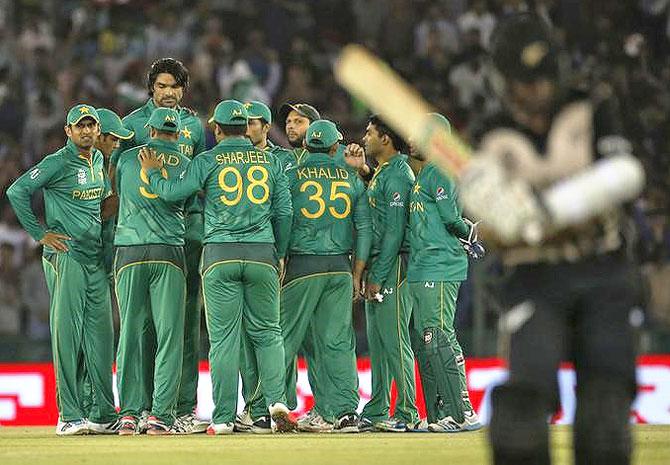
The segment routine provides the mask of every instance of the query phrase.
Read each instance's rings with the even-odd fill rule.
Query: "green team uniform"
[[[308,364],[308,377],[311,388],[312,387],[316,406],[319,395],[316,391],[320,384],[318,380],[319,377],[315,369],[319,364],[315,359],[313,329],[310,328],[302,344],[301,349],[304,354]],[[271,152],[279,159],[285,170],[300,166],[309,158],[310,154],[305,148],[296,148],[288,149],[275,145],[269,143]],[[296,391],[297,375],[297,362],[287,374],[287,380],[288,386],[287,393],[291,406],[293,403],[293,397]],[[338,143],[338,148],[335,158],[338,166],[346,168],[348,167],[344,160],[344,145]],[[318,413],[318,406],[316,410]]]
[[[458,238],[468,238],[469,228],[462,219],[455,184],[433,164],[426,164],[420,172],[411,193],[409,238],[410,246],[410,260],[408,268],[408,278],[414,316],[414,327],[421,334],[422,342],[417,354],[419,361],[430,422],[449,416],[462,423],[464,413],[472,410],[468,395],[463,354],[454,330],[454,317],[459,286],[467,277],[468,261],[467,256]]]
[[[355,248],[355,259],[365,261],[369,253],[371,237],[370,215],[363,183],[354,170],[339,167],[334,158],[324,153],[311,153],[308,160],[300,166],[289,169],[287,174],[291,188],[294,211],[293,224],[286,275],[281,296],[281,323],[285,347],[288,375],[292,374],[296,355],[307,334],[311,332],[319,385],[312,387],[315,397],[315,409],[328,421],[332,422],[344,414],[355,412],[359,401],[351,305],[353,290],[350,255]],[[290,379],[286,389],[293,387]],[[289,404],[290,409],[297,406]]]
[[[69,251],[62,253],[45,246],[43,253],[43,266],[50,295],[50,324],[53,358],[56,377],[56,396],[60,419],[65,422],[87,418],[94,423],[108,423],[116,418],[112,388],[113,334],[112,314],[108,280],[103,268],[100,207],[105,193],[105,174],[102,153],[95,149],[89,158],[80,155],[77,147],[69,140],[65,147],[49,155],[14,182],[7,191],[7,196],[19,220],[27,232],[37,241],[41,240],[47,231],[65,234],[73,239],[66,241]],[[31,208],[31,196],[38,189],[43,189],[46,218],[46,228],[40,224]],[[95,111],[92,107],[78,106],[74,109],[89,109],[87,113]],[[90,381],[92,405],[87,402]]]
[[[408,244],[405,232],[408,219],[409,197],[414,178],[405,155],[398,153],[385,163],[378,167],[368,187],[367,193],[372,212],[373,244],[368,267],[367,282],[380,285],[383,301],[365,301],[367,332],[370,351],[372,382],[372,394],[361,415],[374,423],[389,418],[391,380],[395,380],[398,394],[394,417],[406,423],[415,422],[418,418],[415,401],[414,356],[410,345],[409,328],[411,313],[406,278]]]
[[[203,292],[210,342],[210,361],[215,405],[212,420],[215,424],[234,422],[236,412],[238,377],[240,362],[240,336],[243,329],[249,337],[256,357],[261,387],[267,406],[276,402],[286,403],[284,389],[284,353],[279,318],[279,284],[276,261],[285,255],[291,225],[292,209],[286,178],[278,161],[268,153],[257,149],[244,137],[232,137],[222,141],[213,148],[194,159],[180,180],[172,181],[163,180],[157,170],[151,170],[149,177],[153,191],[166,200],[174,200],[188,196],[201,189],[205,190],[205,233],[201,269]]]
[[[291,169],[289,168],[300,166],[309,158],[310,154],[304,147],[288,149],[268,143],[270,147],[270,151],[276,155],[285,169]],[[344,152],[345,146],[342,144],[338,144],[337,152],[334,157],[339,167],[348,167],[344,159]]]
[[[142,365],[149,363],[161,368],[154,371],[153,392],[151,414],[168,425],[174,423],[180,378],[174,375],[182,372],[186,286],[185,275],[185,262],[183,250],[185,227],[184,201],[166,202],[151,191],[148,178],[142,172],[138,157],[141,146],[125,151],[120,157],[117,165],[116,180],[120,201],[115,241],[116,251],[115,264],[116,292],[121,319],[121,329],[117,359],[117,382],[122,416],[139,417],[145,407]],[[153,139],[146,146],[158,152],[158,157],[164,160],[163,176],[174,180],[184,171],[190,162],[189,158],[181,154],[176,143]],[[143,325],[148,321],[155,329],[157,344],[155,359],[151,359],[151,354],[142,354]]]
[[[184,250],[186,261],[186,271],[187,289],[184,340],[184,355],[177,412],[177,416],[192,413],[196,407],[199,370],[201,309],[199,298],[200,279],[199,274],[199,264],[202,248],[203,220],[203,205],[200,199],[187,203],[186,229]],[[178,148],[182,155],[192,158],[205,151],[205,133],[201,120],[192,110],[184,107],[178,107],[181,128],[178,143]],[[126,150],[150,142],[149,129],[146,125],[152,113],[157,107],[151,97],[145,104],[122,119],[124,126],[135,133],[131,139],[120,142],[120,148],[112,156],[111,163],[114,167],[120,153]],[[153,377],[153,371],[148,371],[145,376],[146,396],[145,408],[149,409],[152,390],[151,381]],[[155,346],[149,339],[147,352],[155,351]]]

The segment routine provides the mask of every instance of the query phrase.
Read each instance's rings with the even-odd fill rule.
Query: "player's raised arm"
[[[185,199],[192,195],[204,187],[204,181],[206,177],[204,174],[206,160],[202,158],[196,158],[176,180],[165,180],[161,174],[161,170],[163,163],[157,157],[155,151],[145,147],[140,150],[140,152],[138,156],[143,170],[146,172],[150,182],[152,191],[168,202]]]
[[[360,184],[360,193],[354,201],[353,220],[356,231],[355,253],[356,261],[367,262],[369,257],[372,240],[372,223],[371,214],[364,186],[361,180],[356,180],[356,184]]]

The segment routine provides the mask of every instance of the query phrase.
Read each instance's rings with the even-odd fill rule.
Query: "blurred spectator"
[[[490,11],[486,0],[472,0],[469,8],[462,16],[458,18],[458,25],[462,33],[475,29],[478,31],[481,45],[483,48],[488,49],[490,38],[496,24],[496,18]]]
[[[426,56],[430,47],[437,47],[445,53],[454,54],[458,53],[460,49],[460,39],[458,29],[454,22],[450,20],[444,8],[436,4],[432,4],[426,11],[423,18],[416,27],[414,33],[414,42],[416,55],[421,56]]]

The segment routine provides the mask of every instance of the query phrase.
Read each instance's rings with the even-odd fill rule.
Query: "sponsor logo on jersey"
[[[389,205],[392,207],[404,207],[404,202],[401,201],[401,195],[399,192],[395,192],[392,196],[392,200]]]
[[[447,194],[444,188],[440,186],[440,187],[437,188],[436,193],[436,200],[444,200],[448,198]]]
[[[87,183],[87,177],[86,170],[82,168],[81,168],[78,170],[77,179],[78,184],[82,185]]]

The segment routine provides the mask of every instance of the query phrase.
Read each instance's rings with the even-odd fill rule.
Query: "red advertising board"
[[[54,425],[58,416],[55,398],[55,379],[52,364],[0,364],[0,425]],[[645,355],[638,359],[637,373],[638,381],[638,394],[631,412],[631,421],[638,423],[670,424],[670,355]],[[466,364],[469,390],[473,405],[485,422],[490,414],[489,396],[492,388],[505,380],[507,373],[504,364],[499,358],[468,359]],[[562,364],[558,374],[562,408],[553,418],[554,423],[565,424],[573,423],[575,399],[574,393],[575,375],[570,364]],[[202,361],[200,368],[200,380],[198,388],[198,416],[209,418],[213,409],[211,381],[207,363]],[[307,377],[305,363],[300,361],[297,387],[298,395],[298,415],[311,407],[313,400]],[[369,359],[363,358],[358,360],[360,408],[370,399],[371,381]],[[418,395],[417,404],[422,415],[424,411],[421,389],[417,389]],[[243,406],[240,398],[239,409]]]

